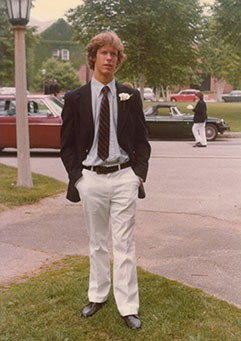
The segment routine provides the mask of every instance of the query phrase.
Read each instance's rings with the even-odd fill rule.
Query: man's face
[[[94,75],[96,79],[102,82],[104,82],[104,80],[108,81],[108,82],[112,80],[114,76],[114,72],[116,71],[118,60],[118,50],[112,46],[108,45],[105,45],[97,50],[95,61]]]

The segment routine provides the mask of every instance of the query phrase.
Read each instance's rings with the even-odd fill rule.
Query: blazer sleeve
[[[150,157],[151,149],[150,145],[147,138],[147,128],[143,111],[143,106],[139,91],[136,89],[133,100],[134,107],[133,110],[136,113],[135,118],[135,134],[134,141],[135,161],[134,170],[135,174],[141,177],[145,182],[146,178],[148,169],[148,161]]]
[[[61,139],[61,148],[60,155],[69,177],[70,181],[74,183],[82,176],[82,170],[79,164],[79,161],[77,157],[76,143],[75,134],[75,114],[73,108],[73,100],[70,92],[65,95],[65,103],[62,112],[62,116]]]

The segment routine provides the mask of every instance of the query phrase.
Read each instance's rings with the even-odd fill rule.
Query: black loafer
[[[83,308],[82,312],[82,316],[85,317],[89,317],[94,315],[106,302],[107,301],[100,303],[90,302]]]
[[[197,143],[196,143],[192,146],[194,147],[198,147],[202,144],[199,142]]]
[[[127,326],[132,329],[137,329],[141,328],[141,321],[137,315],[128,315],[123,317]]]

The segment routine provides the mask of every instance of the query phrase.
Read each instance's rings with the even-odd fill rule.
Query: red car
[[[195,97],[196,93],[200,91],[201,90],[193,89],[184,89],[186,90],[182,90],[178,93],[172,94],[170,96],[170,101],[174,101],[172,102],[179,101],[195,101]]]
[[[28,103],[28,117],[30,137],[30,148],[60,148],[60,129],[62,124],[61,113],[63,105],[56,97],[43,95],[27,95]],[[4,148],[11,147],[16,148],[16,106],[15,95],[0,95],[0,151]]]

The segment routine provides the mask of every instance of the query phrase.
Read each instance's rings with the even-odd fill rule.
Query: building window
[[[65,49],[62,49],[61,52],[61,59],[65,61],[68,61],[70,59],[69,56],[69,50]]]
[[[54,58],[58,58],[60,54],[60,52],[57,48],[55,51],[54,49],[53,56]]]

